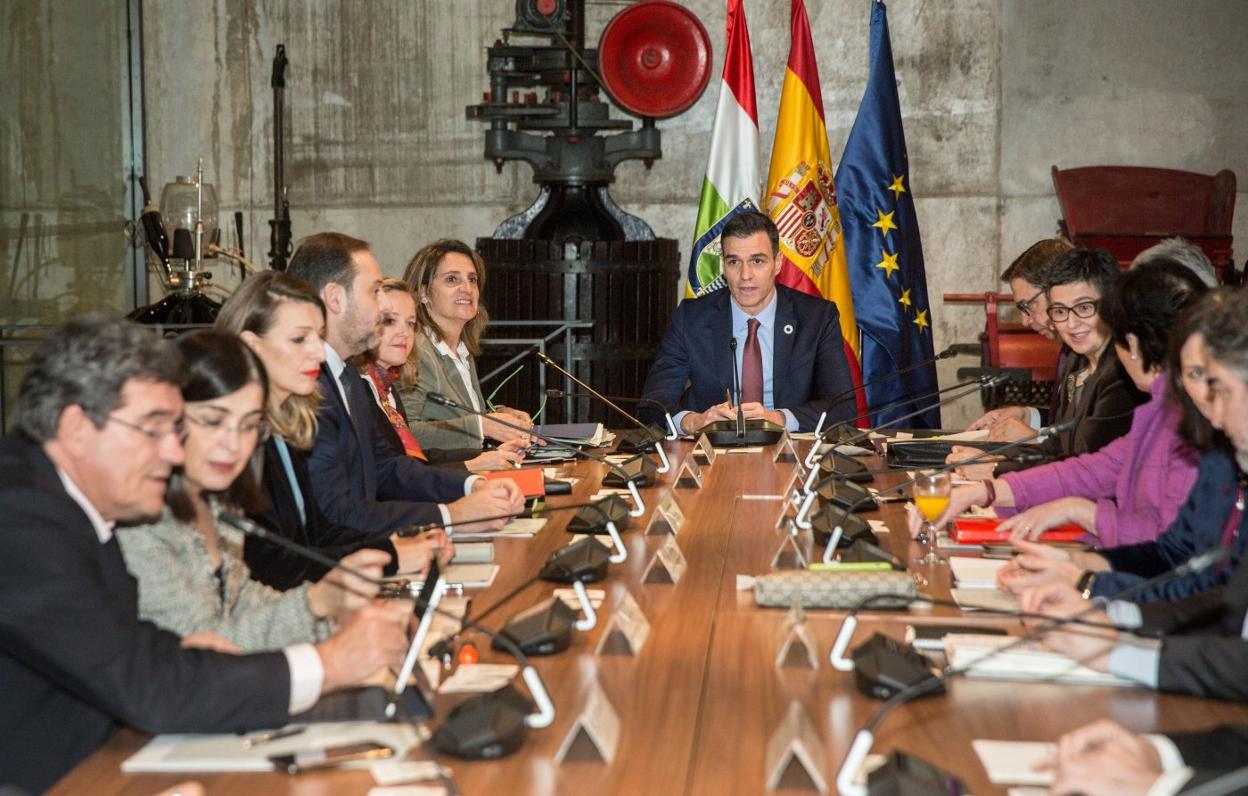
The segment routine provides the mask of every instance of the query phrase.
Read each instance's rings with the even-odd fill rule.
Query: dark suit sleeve
[[[800,431],[813,431],[822,413],[827,412],[825,425],[850,419],[855,416],[855,399],[851,391],[853,386],[839,322],[839,312],[834,302],[819,300],[822,307],[818,339],[815,346],[813,368],[813,394],[811,400],[801,405],[782,407],[790,410],[798,422]],[[794,351],[792,355],[795,364],[805,356],[805,352]],[[775,373],[772,381],[784,377],[784,373]],[[839,396],[840,400],[833,402]]]
[[[689,348],[687,339],[691,302],[683,302],[678,305],[661,343],[655,361],[650,370],[643,388],[642,398],[662,404],[670,413],[675,414],[681,407],[681,401],[692,375],[689,356]],[[644,422],[664,423],[662,415],[656,408],[643,403],[638,408],[638,415]]]
[[[354,435],[356,431],[348,425],[350,421],[335,411],[323,409],[320,415],[316,441],[308,457],[308,468],[320,507],[327,519],[340,525],[358,529],[369,539],[388,536],[399,528],[407,525],[441,522],[441,515],[435,502],[391,501],[382,502],[368,497],[360,498],[353,487],[363,476],[349,469],[339,441],[344,435]]]
[[[1186,765],[1195,768],[1219,770],[1225,771],[1245,764],[1248,760],[1248,725],[1225,725],[1195,732],[1167,734],[1171,741],[1175,743]]]
[[[1165,691],[1191,694],[1196,696],[1243,701],[1248,700],[1248,679],[1243,675],[1248,669],[1248,642],[1237,635],[1231,636],[1192,635],[1170,637],[1163,641],[1158,668],[1158,689]]]
[[[436,503],[449,503],[465,496],[465,484],[468,476],[463,468],[434,466],[402,453],[396,454],[382,434],[378,433],[374,423],[372,436],[377,471],[377,498],[382,501],[432,501]]]
[[[225,732],[284,724],[288,719],[290,691],[289,666],[281,652],[242,656],[181,649],[179,637],[138,620],[136,601],[124,599],[127,583],[108,582],[110,569],[100,564],[115,561],[116,578],[128,578],[115,538],[102,548],[80,510],[68,502],[50,506],[47,493],[12,489],[0,493],[0,512],[5,518],[4,532],[0,534],[0,583],[4,583],[4,599],[0,601],[0,649],[63,689],[120,721],[148,732]]]

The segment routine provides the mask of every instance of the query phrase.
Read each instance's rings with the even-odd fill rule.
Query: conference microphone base
[[[568,533],[603,535],[607,534],[606,524],[609,519],[620,532],[627,530],[630,520],[629,505],[623,498],[613,494],[595,502],[601,513],[589,507],[580,508],[569,521],[567,528]]]
[[[769,447],[779,442],[785,429],[779,425],[765,420],[746,420],[745,425],[745,434],[738,437],[736,421],[716,421],[703,426],[697,433],[705,434],[713,447],[718,448],[753,447]]]
[[[432,732],[431,743],[437,751],[463,759],[491,759],[505,756],[517,751],[525,738],[526,720],[534,706],[515,689],[514,685],[510,684],[496,691],[475,696],[459,704],[449,712],[446,719]]]
[[[835,527],[839,524],[842,528],[842,535],[838,543],[838,548],[846,548],[858,539],[865,539],[873,544],[879,545],[879,537],[871,530],[868,522],[852,513],[847,515],[840,507],[825,503],[811,518],[813,537],[816,544],[825,548],[829,543]]]
[[[868,775],[867,793],[871,796],[933,796],[937,794],[944,796],[957,796],[968,793],[966,785],[957,777],[917,757],[901,751],[894,751],[881,766]]]
[[[647,428],[649,433],[636,429],[624,435],[617,446],[617,451],[623,453],[651,453],[655,451],[658,441],[665,438],[666,431],[650,424]]]
[[[527,656],[551,655],[566,649],[571,645],[574,626],[578,618],[578,612],[556,597],[545,601],[512,617],[497,635],[510,639]],[[492,649],[505,652],[506,648],[496,638],[491,645]]]
[[[618,468],[609,470],[604,476],[602,482],[604,486],[619,488],[625,488],[630,480],[640,488],[652,485],[657,483],[658,468],[654,461],[642,454],[637,454],[632,458],[621,463]]]
[[[901,691],[924,681],[938,679],[941,671],[930,659],[916,651],[912,646],[877,632],[863,644],[854,650],[851,656],[854,664],[855,685],[864,693],[877,699],[889,699]],[[925,696],[944,693],[946,687],[943,683],[926,691]]]
[[[569,544],[553,553],[541,569],[540,576],[543,580],[561,583],[572,583],[578,581],[585,583],[600,582],[606,578],[611,551],[595,538],[589,537]]]

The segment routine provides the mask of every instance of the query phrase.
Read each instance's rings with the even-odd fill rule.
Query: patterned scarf
[[[418,441],[412,433],[403,417],[388,399],[391,388],[400,375],[401,368],[381,368],[375,361],[367,365],[367,374],[377,389],[379,404],[385,413],[402,444],[406,455],[428,462],[428,459]]]

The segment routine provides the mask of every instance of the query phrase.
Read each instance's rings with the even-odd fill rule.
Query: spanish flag
[[[835,302],[839,308],[843,336],[858,356],[858,338],[835,189],[818,74],[809,23],[803,0],[791,0],[791,45],[784,79],[768,177],[767,212],[779,227],[782,264],[780,283]]]
[[[803,0],[791,0],[791,44],[783,85],[767,184],[766,210],[779,229],[782,266],[778,279],[781,284],[837,303],[841,327],[854,385],[861,385],[860,346],[827,137],[821,91],[809,22]],[[859,411],[865,411],[865,398],[859,390]]]

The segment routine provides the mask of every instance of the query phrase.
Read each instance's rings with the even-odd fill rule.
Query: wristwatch
[[[1088,570],[1083,572],[1076,584],[1075,588],[1085,600],[1091,599],[1095,581],[1098,573],[1092,570]]]

